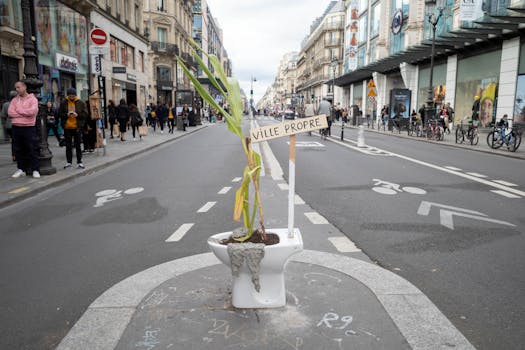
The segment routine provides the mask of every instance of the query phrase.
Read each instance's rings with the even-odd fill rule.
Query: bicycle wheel
[[[464,142],[464,136],[462,128],[459,127],[456,129],[455,142],[460,144]]]
[[[412,136],[413,132],[413,130],[411,126],[407,128],[407,134],[408,136]]]
[[[496,131],[491,131],[487,136],[487,143],[492,149],[496,149],[500,148],[503,144],[503,142],[500,136],[500,133]]]
[[[472,131],[471,130],[471,134],[469,138],[471,146],[472,145],[477,145],[479,141],[479,135],[477,129],[476,129]]]
[[[517,144],[517,137],[515,132],[513,130],[508,137],[507,147],[508,151],[513,152],[515,152],[517,148],[516,146]]]

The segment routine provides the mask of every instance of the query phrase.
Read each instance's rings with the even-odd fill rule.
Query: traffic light
[[[311,101],[313,104],[315,96],[313,93],[311,96]]]

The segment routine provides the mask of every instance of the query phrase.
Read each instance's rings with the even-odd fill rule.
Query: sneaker
[[[136,141],[136,138],[133,138],[133,141]]]
[[[64,169],[66,169],[72,167],[72,164],[70,163],[66,163],[66,166],[65,164]]]
[[[12,178],[19,178],[21,176],[25,175],[25,172],[23,170],[19,169],[12,175]]]
[[[85,169],[85,165],[84,167],[83,163],[78,163],[77,166],[77,168],[81,169]]]
[[[163,131],[161,129],[161,134],[163,134]]]
[[[39,171],[35,171],[37,170],[33,171],[32,176],[34,178],[39,178],[41,177]]]

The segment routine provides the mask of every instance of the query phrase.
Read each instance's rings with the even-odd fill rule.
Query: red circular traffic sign
[[[104,45],[107,43],[108,37],[107,33],[103,30],[99,28],[96,28],[90,31],[90,39],[93,44],[98,45]]]

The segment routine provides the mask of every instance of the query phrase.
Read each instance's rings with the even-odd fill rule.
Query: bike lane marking
[[[521,197],[511,193],[505,192],[507,191],[499,190],[489,190],[492,192],[503,196],[509,198],[521,198]]]
[[[492,181],[500,184],[501,184],[505,186],[510,186],[515,187],[519,185],[512,183],[502,180],[494,180]]]
[[[209,211],[217,202],[213,201],[212,202],[208,202],[197,211],[197,213],[204,213]]]
[[[328,224],[329,222],[323,216],[316,212],[305,212],[304,215],[309,219],[312,224],[320,225],[321,224]]]
[[[342,253],[346,253],[361,252],[361,249],[357,248],[354,242],[351,241],[348,237],[344,236],[339,236],[337,237],[329,237],[328,239],[338,251]]]
[[[467,172],[466,174],[481,178],[487,178],[488,176],[478,173],[474,172]]]
[[[194,223],[185,223],[180,226],[166,241],[167,242],[177,242],[181,240],[189,230],[193,227]]]
[[[388,153],[393,156],[424,166],[441,171],[454,175],[468,179],[472,181],[487,185],[504,191],[509,192],[522,197],[525,197],[525,192],[520,190],[503,185],[500,183],[495,182],[481,178],[476,177],[471,175],[453,170],[437,165],[426,162],[406,156],[388,151],[382,150],[383,152]],[[329,139],[330,141],[345,147],[349,148],[354,149],[354,147],[334,139]],[[355,141],[347,139],[344,139],[345,141],[355,143]]]

